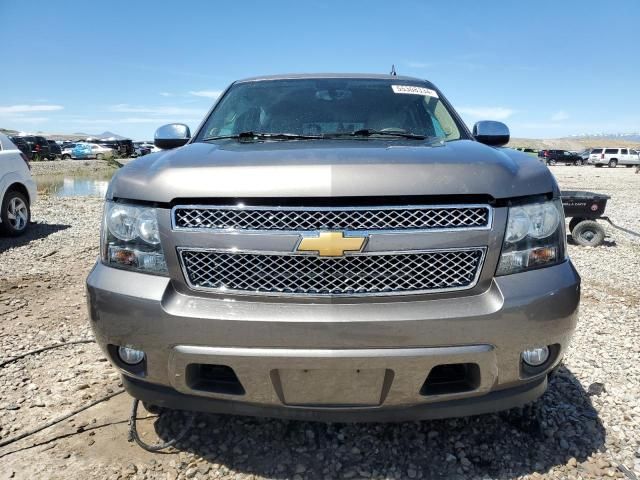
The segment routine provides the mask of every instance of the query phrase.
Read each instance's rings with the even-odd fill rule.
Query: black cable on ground
[[[38,349],[30,351],[9,359],[0,363],[0,368],[2,368],[8,364],[16,361],[27,356],[43,352],[49,350],[77,344],[82,344],[95,343],[95,340],[91,339],[87,339],[83,340],[78,340],[61,343],[52,345]]]
[[[0,448],[32,435],[43,430],[63,421],[73,416],[98,404],[108,400],[124,392],[124,388],[109,394],[88,404],[78,408],[41,426],[23,433],[17,436],[6,440],[0,441]]]
[[[148,444],[141,440],[138,434],[136,425],[137,419],[137,411],[139,403],[139,399],[134,399],[131,414],[129,421],[129,429],[128,440],[129,442],[134,441],[142,448],[147,451],[154,453],[170,447],[174,445],[182,439],[183,439],[194,423],[195,415],[194,413],[190,414],[186,423],[181,431],[174,437],[168,441],[156,444]]]

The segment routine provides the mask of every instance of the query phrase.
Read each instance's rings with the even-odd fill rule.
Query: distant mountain
[[[127,137],[124,137],[115,133],[109,132],[111,131],[106,131],[98,135],[95,135],[95,137],[102,138],[113,138],[117,140],[120,140],[127,139]]]
[[[513,148],[518,147],[524,147],[538,149],[562,149],[580,151],[587,149],[601,147],[623,147],[640,148],[640,135],[629,134],[624,136],[608,135],[589,135],[571,136],[562,138],[542,139],[520,138],[511,138],[508,146]]]
[[[576,135],[571,135],[567,138],[586,139],[596,139],[617,140],[621,140],[625,142],[640,142],[640,132],[633,133],[587,133]]]

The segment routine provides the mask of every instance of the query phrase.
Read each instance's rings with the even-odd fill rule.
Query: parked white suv
[[[600,148],[592,149],[589,158],[589,163],[593,164],[597,167],[601,167],[605,164],[614,169],[618,165],[623,165],[630,167],[640,165],[640,156],[637,150],[621,147],[619,148]]]
[[[29,224],[30,218],[30,206],[36,198],[36,184],[31,176],[29,162],[27,158],[9,139],[6,135],[0,133],[0,232],[12,236],[16,236],[25,232]]]

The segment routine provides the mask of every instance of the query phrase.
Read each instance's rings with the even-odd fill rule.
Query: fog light
[[[522,360],[528,365],[533,367],[537,367],[544,364],[549,358],[549,350],[547,346],[535,348],[522,352]]]
[[[143,351],[134,349],[129,347],[120,346],[118,349],[118,355],[121,361],[129,365],[135,365],[143,361],[145,357],[145,353]]]

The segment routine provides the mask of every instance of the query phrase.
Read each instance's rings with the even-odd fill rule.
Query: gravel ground
[[[124,393],[33,436],[0,449],[0,478],[105,478],[170,479],[181,478],[310,479],[365,478],[632,478],[640,477],[640,294],[640,241],[608,226],[606,244],[597,248],[569,247],[571,256],[583,279],[583,293],[579,326],[562,370],[554,377],[546,394],[528,410],[449,420],[392,424],[324,424],[199,414],[187,438],[168,454],[150,454],[125,440],[131,399]],[[35,223],[27,236],[19,239],[0,238],[0,361],[57,342],[92,337],[87,323],[83,282],[97,255],[101,200],[97,198],[54,198],[42,196],[32,210]],[[0,442],[121,389],[119,377],[94,343],[39,353],[0,368]],[[623,227],[640,231],[639,178],[631,169],[604,169],[552,166],[562,188],[588,189],[612,195],[606,212]],[[158,418],[141,409],[139,428],[145,440],[168,439],[184,420],[183,413],[171,412]],[[52,162],[35,165],[40,169],[69,162]]]

